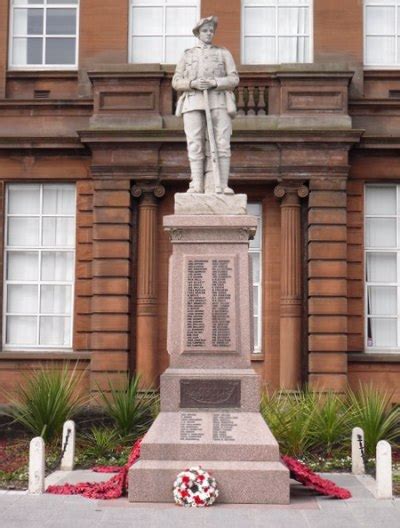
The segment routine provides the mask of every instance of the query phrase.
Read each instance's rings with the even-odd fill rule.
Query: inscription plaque
[[[186,441],[200,441],[204,437],[203,426],[203,422],[202,418],[195,413],[181,413],[180,439]]]
[[[214,350],[234,350],[236,346],[235,323],[235,259],[229,256],[222,258],[205,256],[201,258],[187,257],[185,266],[186,280],[186,297],[185,340],[187,349],[199,351]]]
[[[241,401],[241,384],[240,380],[217,379],[213,380],[207,379],[193,379],[189,380],[180,380],[180,408],[239,408]]]
[[[235,435],[235,430],[237,427],[238,416],[230,413],[217,413],[213,415],[213,441],[225,441],[230,442],[236,440]]]

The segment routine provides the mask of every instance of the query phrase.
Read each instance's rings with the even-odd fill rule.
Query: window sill
[[[87,352],[61,351],[59,350],[49,351],[44,351],[42,352],[37,350],[29,351],[5,350],[0,352],[0,360],[61,360],[88,360],[91,358],[91,354]]]
[[[16,66],[8,66],[8,73],[10,72],[14,73],[15,72],[73,72],[78,73],[78,65],[48,65]]]
[[[376,76],[382,75],[383,76],[389,72],[393,72],[397,74],[398,76],[400,65],[391,65],[387,66],[377,65],[376,66],[370,65],[365,65],[364,63],[363,67],[364,71],[369,75],[370,74]]]
[[[349,362],[356,363],[400,363],[400,349],[397,353],[377,352],[371,352],[349,353],[348,358]]]

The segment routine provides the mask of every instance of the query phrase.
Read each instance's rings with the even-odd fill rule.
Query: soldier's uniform
[[[209,102],[218,154],[222,190],[226,192],[232,192],[228,187],[228,182],[230,166],[230,139],[232,132],[231,118],[236,112],[233,90],[239,83],[239,78],[233,58],[229,51],[224,48],[206,44],[199,40],[198,44],[194,47],[185,51],[183,56],[178,64],[171,84],[175,90],[183,92],[178,102],[176,115],[183,115],[192,180],[188,192],[204,192],[204,183],[206,192],[215,192],[213,183],[210,177],[212,173],[210,159],[209,147],[206,143],[206,132],[207,128],[203,92],[191,88],[191,81],[198,79],[216,80],[217,86],[208,90]],[[194,31],[210,19],[205,19],[196,26]],[[207,178],[205,183],[205,173],[207,173]]]

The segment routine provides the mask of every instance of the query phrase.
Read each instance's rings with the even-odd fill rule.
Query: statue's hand
[[[214,88],[218,85],[214,79],[199,79],[191,81],[190,86],[190,87],[200,91],[207,90],[213,88]]]

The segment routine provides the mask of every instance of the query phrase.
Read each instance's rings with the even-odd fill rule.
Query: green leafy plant
[[[387,440],[397,447],[400,436],[400,407],[391,407],[391,394],[379,390],[371,385],[360,385],[357,391],[348,390],[348,401],[353,409],[351,421],[352,427],[361,427],[364,432],[365,448],[366,454],[369,458],[375,456],[376,444],[381,440]]]
[[[341,397],[334,393],[330,392],[315,397],[314,406],[310,428],[310,433],[313,439],[313,448],[325,456],[330,457],[335,453],[337,455],[349,448],[351,435],[351,424],[353,407]]]
[[[77,414],[85,402],[85,398],[77,391],[84,372],[78,373],[76,364],[72,371],[67,364],[58,369],[43,365],[33,373],[24,377],[24,382],[18,386],[16,397],[11,397],[7,395],[11,405],[1,413],[23,426],[30,432],[37,436],[42,436],[45,441],[50,441],[57,435],[61,434],[63,423]]]
[[[96,459],[109,456],[119,445],[119,438],[117,432],[113,429],[100,426],[93,426],[89,432],[81,435],[80,439],[84,448],[86,456]]]
[[[307,390],[288,394],[276,392],[270,396],[266,393],[263,394],[261,405],[261,412],[268,425],[277,439],[280,445],[281,452],[288,455],[298,457],[308,452],[313,446],[315,441],[311,431],[311,427],[315,410],[315,406],[317,398],[316,394]]]
[[[131,442],[143,434],[149,427],[153,421],[158,395],[148,390],[144,391],[140,390],[140,376],[135,376],[131,378],[127,377],[124,387],[121,389],[114,387],[110,381],[109,386],[109,391],[105,392],[99,388],[99,392],[106,413],[114,422],[117,433],[122,441]]]

